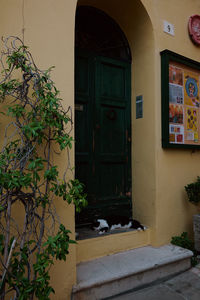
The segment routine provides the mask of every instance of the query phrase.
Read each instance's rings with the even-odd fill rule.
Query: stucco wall
[[[156,243],[163,244],[170,241],[171,236],[179,234],[186,230],[192,233],[192,215],[197,211],[193,205],[188,203],[184,187],[187,184],[195,180],[200,173],[200,150],[164,150],[161,147],[161,82],[160,51],[167,49],[175,52],[192,59],[199,61],[200,55],[200,48],[194,45],[191,41],[188,34],[188,21],[190,16],[194,14],[198,14],[200,10],[200,2],[197,0],[192,1],[188,0],[175,0],[177,1],[155,0],[151,1],[145,0],[143,2],[149,13],[153,26],[156,48],[156,67],[155,71],[156,91],[155,103],[156,115],[156,127],[155,129],[156,137],[156,204],[157,232]],[[163,20],[166,20],[174,25],[175,31],[175,36],[169,35],[163,32]]]
[[[68,107],[69,105],[73,107],[74,101],[74,29],[76,1],[72,0],[61,0],[57,1],[53,0],[0,0],[0,36],[6,37],[10,35],[15,35],[22,38],[22,28],[25,27],[24,38],[25,44],[29,46],[31,52],[39,68],[46,69],[51,66],[57,66],[52,74],[57,87],[60,91],[63,99],[63,106]],[[52,269],[51,273],[53,285],[56,291],[55,299],[69,299],[72,284],[76,281],[76,260],[75,245],[70,250],[70,254],[66,262],[58,263]],[[59,201],[57,205],[57,212],[60,217],[62,223],[74,233],[74,209]],[[67,154],[65,153],[58,159],[57,163],[61,172],[65,170],[67,159]],[[71,162],[73,166],[74,156],[72,150],[71,155]]]
[[[192,44],[189,38],[187,30],[187,24],[189,16],[200,12],[200,4],[199,0],[116,0],[80,0],[79,5],[85,4],[95,6],[103,10],[116,20],[124,32],[130,44],[133,59],[132,66],[132,162],[133,184],[133,216],[152,228],[151,243],[157,245],[168,243],[172,235],[178,234],[185,230],[191,230],[192,216],[195,210],[187,201],[184,191],[184,185],[194,180],[199,173],[200,152],[188,150],[163,150],[161,146],[161,89],[160,56],[159,52],[166,48],[198,61],[200,54],[200,49]],[[56,66],[53,76],[66,106],[74,104],[74,35],[76,0],[0,0],[0,36],[16,35],[22,37],[22,28],[25,28],[24,41],[30,48],[38,65],[43,69],[47,68],[52,65]],[[58,263],[52,270],[52,279],[56,292],[55,299],[70,299],[70,290],[76,279],[76,250],[74,246],[66,263]],[[74,234],[74,209],[59,202],[57,212],[61,216],[61,220]],[[144,98],[144,118],[135,120],[135,97],[142,94]],[[163,19],[175,25],[175,36],[170,36],[163,32]],[[67,160],[67,156],[63,155],[57,162],[62,172],[65,166],[63,162]],[[73,165],[74,155],[72,150],[71,159]]]

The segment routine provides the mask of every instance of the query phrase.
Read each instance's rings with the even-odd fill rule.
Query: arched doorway
[[[81,6],[77,8],[76,21],[76,45],[75,78],[75,155],[76,177],[85,184],[89,204],[87,208],[83,210],[81,214],[77,214],[76,219],[77,224],[83,224],[90,223],[96,217],[104,217],[111,214],[124,215],[131,215],[131,57],[129,45],[125,36],[115,21],[100,10],[87,6]]]

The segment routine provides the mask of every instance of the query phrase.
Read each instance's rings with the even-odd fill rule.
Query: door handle
[[[108,119],[113,120],[115,120],[117,116],[116,110],[112,109],[110,109],[107,113],[107,115]]]

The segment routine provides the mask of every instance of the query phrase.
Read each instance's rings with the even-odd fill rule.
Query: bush
[[[188,196],[188,200],[194,204],[198,204],[200,200],[200,178],[198,175],[197,180],[197,181],[193,183],[191,183],[185,186],[185,190],[186,190]]]
[[[42,300],[50,299],[49,295],[54,291],[50,284],[49,269],[55,260],[66,260],[66,256],[69,252],[69,245],[75,242],[70,237],[70,231],[61,223],[56,233],[55,229],[59,218],[56,213],[54,200],[59,198],[68,204],[74,203],[78,211],[87,204],[86,196],[83,192],[83,185],[77,180],[69,180],[73,175],[68,175],[68,171],[73,172],[70,166],[70,162],[66,160],[66,170],[61,177],[54,158],[64,151],[70,151],[73,141],[70,135],[72,128],[71,109],[64,110],[56,87],[50,76],[51,68],[46,71],[42,71],[38,69],[28,49],[18,37],[10,37],[4,40],[5,49],[2,53],[0,63],[2,68],[0,86],[0,98],[2,105],[2,115],[12,122],[6,125],[3,146],[0,152],[0,226],[1,230],[0,239],[0,263],[1,271],[0,298],[4,299],[9,294],[11,299],[32,299],[36,297]],[[20,207],[20,218],[19,223],[15,217],[15,207]],[[20,228],[20,222],[24,224]]]
[[[174,245],[187,249],[192,251],[194,255],[193,256],[191,259],[191,265],[194,266],[198,263],[197,258],[197,252],[194,247],[194,242],[188,237],[188,233],[187,232],[183,232],[180,236],[176,236],[172,237],[171,243]]]

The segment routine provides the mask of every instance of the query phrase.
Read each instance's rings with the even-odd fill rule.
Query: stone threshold
[[[148,246],[110,255],[79,264],[77,266],[77,283],[73,288],[72,299],[75,300],[81,299],[82,300],[98,300],[107,298],[150,283],[162,278],[166,278],[184,271],[190,268],[190,259],[193,254],[191,251],[175,246],[171,244],[156,248]]]

